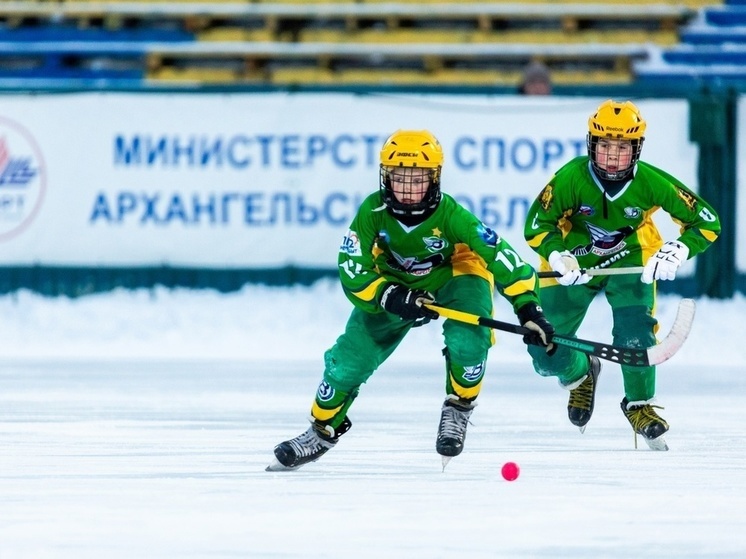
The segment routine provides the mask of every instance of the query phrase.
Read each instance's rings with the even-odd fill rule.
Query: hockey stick
[[[621,275],[626,274],[640,274],[644,271],[644,266],[638,266],[636,267],[610,268],[600,268],[580,269],[580,273],[585,273],[591,277],[596,276]],[[559,272],[551,271],[536,272],[539,278],[557,278],[563,276]]]
[[[674,355],[683,345],[691,329],[695,311],[695,300],[685,298],[680,301],[676,317],[669,333],[661,342],[654,346],[643,349],[629,348],[558,335],[553,335],[552,342],[610,361],[625,365],[641,367],[661,364]],[[426,307],[437,312],[445,318],[522,335],[528,334],[532,331],[525,327],[435,305],[425,304]]]

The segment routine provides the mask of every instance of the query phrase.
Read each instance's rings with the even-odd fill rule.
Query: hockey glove
[[[575,256],[568,251],[559,252],[554,250],[549,256],[548,261],[552,269],[563,275],[556,280],[563,286],[580,285],[588,283],[591,278],[588,274],[580,272],[579,265]]]
[[[521,325],[532,332],[524,335],[523,340],[527,345],[537,345],[545,347],[548,355],[553,355],[557,348],[556,344],[550,343],[555,332],[554,328],[544,315],[541,307],[533,303],[528,303],[520,308],[516,313]]]
[[[390,284],[383,292],[381,296],[381,306],[387,311],[397,315],[403,320],[411,320],[415,321],[415,327],[424,325],[432,319],[438,318],[438,313],[423,306],[425,304],[431,304],[435,302],[433,295],[427,291],[419,289],[411,290],[400,284]]]
[[[681,264],[688,258],[689,252],[688,247],[679,241],[668,241],[654,254],[650,257],[645,266],[641,278],[641,282],[649,284],[656,280],[671,280],[675,279],[676,273]]]

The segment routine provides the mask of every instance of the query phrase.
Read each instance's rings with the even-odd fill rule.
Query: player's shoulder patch
[[[357,233],[353,230],[348,230],[344,237],[340,248],[340,252],[348,255],[349,256],[361,256],[362,254],[360,239]]]
[[[551,208],[554,196],[553,191],[553,185],[550,183],[545,186],[542,190],[539,195],[539,201],[543,210],[547,211]]]
[[[697,202],[696,197],[691,193],[681,187],[677,185],[674,185],[677,191],[678,196],[686,205],[691,212],[696,212]]]
[[[499,243],[500,239],[499,235],[492,229],[486,226],[482,223],[480,223],[477,228],[477,231],[480,237],[488,246],[495,247]]]

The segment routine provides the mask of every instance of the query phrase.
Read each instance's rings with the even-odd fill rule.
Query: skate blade
[[[453,457],[447,456],[442,456],[442,471],[444,471],[446,467],[452,458]]]
[[[265,471],[270,472],[284,472],[297,470],[301,466],[291,467],[287,467],[282,464],[274,457],[273,460],[265,469]]]
[[[578,427],[581,434],[583,434],[586,428],[585,424],[584,426],[582,426]]]
[[[658,451],[668,451],[669,448],[663,436],[661,436],[655,439],[646,439],[643,437],[645,441],[651,450]]]

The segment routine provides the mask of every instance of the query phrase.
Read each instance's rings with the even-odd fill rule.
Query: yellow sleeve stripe
[[[506,288],[504,291],[505,294],[512,297],[531,291],[535,289],[536,280],[535,275],[534,277],[516,282]]]
[[[713,242],[718,238],[718,234],[712,231],[704,229],[699,229],[700,234],[707,240],[710,242]]]
[[[528,245],[533,248],[535,248],[539,246],[544,239],[549,233],[550,232],[543,232],[534,237],[529,240],[527,240]]]
[[[367,302],[372,301],[375,297],[379,286],[386,281],[384,277],[380,277],[364,289],[358,292],[354,292],[353,295],[354,295],[362,300]]]

